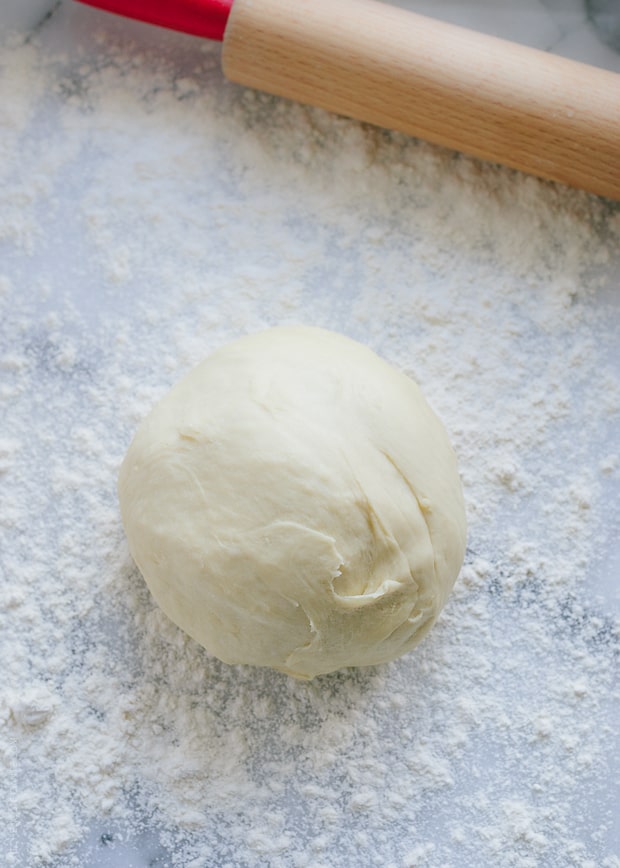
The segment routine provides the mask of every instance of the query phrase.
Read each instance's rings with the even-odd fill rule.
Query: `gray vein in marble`
[[[36,37],[58,10],[62,4],[63,0],[55,0],[49,9],[44,12],[42,16],[32,28],[25,40],[28,44],[32,39]]]
[[[601,38],[616,51],[620,52],[620,0],[586,0],[586,5],[588,17],[592,22],[598,33]]]

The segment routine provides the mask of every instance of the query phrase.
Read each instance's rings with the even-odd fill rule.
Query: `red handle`
[[[80,2],[131,18],[168,28],[215,40],[222,41],[233,0],[80,0]]]

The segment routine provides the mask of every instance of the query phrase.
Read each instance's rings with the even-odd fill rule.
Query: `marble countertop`
[[[9,866],[142,866],[346,868],[619,868],[617,621],[620,611],[619,421],[620,207],[613,203],[228,85],[219,71],[219,48],[64,0],[4,0],[0,9],[0,34],[10,34],[0,54],[0,532],[0,609],[5,639],[0,656],[8,687],[0,687],[0,767],[3,777],[0,848]],[[291,320],[334,327],[362,340],[420,379],[456,440],[470,512],[472,533],[462,580],[436,631],[418,653],[377,672],[330,676],[307,687],[274,675],[220,667],[158,615],[127,555],[114,492],[117,467],[133,427],[172,382],[211,347],[246,331]],[[399,0],[399,5],[620,73],[620,3],[614,0]],[[48,619],[34,612],[50,593]],[[172,683],[180,671],[189,686]]]

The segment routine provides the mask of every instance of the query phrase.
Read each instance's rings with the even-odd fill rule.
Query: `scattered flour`
[[[620,863],[618,698],[619,424],[620,215],[616,206],[393,135],[227,85],[220,77],[218,48],[62,4],[34,42],[9,42],[0,52],[0,657],[0,851],[7,866],[394,866],[617,867]],[[417,651],[387,667],[339,673],[306,685],[269,671],[224,667],[176,629],[155,606],[126,551],[115,494],[117,469],[137,423],[183,372],[229,338],[269,325],[299,322],[341,329],[414,375],[446,424],[460,458],[470,523],[469,553],[455,592],[435,630]]]

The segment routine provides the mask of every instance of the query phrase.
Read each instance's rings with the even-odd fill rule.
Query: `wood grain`
[[[235,0],[224,37],[223,64],[225,75],[233,81],[394,130],[398,130],[476,156],[612,198],[620,199],[620,75],[419,15],[372,0]]]

